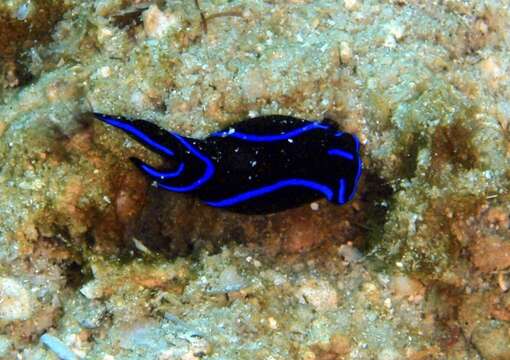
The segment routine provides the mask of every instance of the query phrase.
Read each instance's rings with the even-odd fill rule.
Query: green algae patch
[[[41,44],[48,43],[51,39],[51,32],[56,23],[61,19],[63,14],[68,7],[63,0],[46,0],[34,2],[13,2],[9,5],[0,5],[0,32],[2,35],[0,38],[0,52],[6,58],[13,58],[21,51],[27,49],[35,44]],[[16,3],[19,6],[15,7]]]
[[[432,138],[432,143],[431,154],[432,152],[431,167],[433,173],[440,172],[442,167],[450,163],[458,170],[468,170],[476,168],[479,166],[478,156],[476,147],[473,141],[473,131],[464,125],[468,121],[463,121],[463,119],[456,119],[454,123],[446,126],[438,126],[435,131]]]
[[[395,192],[380,241],[370,242],[377,249],[372,252],[391,268],[396,266],[411,271],[439,274],[459,260],[460,246],[451,229],[451,218],[467,219],[474,214],[491,192],[503,189],[505,180],[494,173],[486,171],[487,155],[483,150],[489,146],[505,150],[501,134],[487,143],[479,141],[483,134],[492,130],[484,127],[480,119],[481,108],[465,97],[448,84],[440,81],[433,81],[430,88],[411,101],[399,105],[389,120],[394,125],[382,131],[395,139],[393,150],[398,160],[388,163],[394,167],[383,167],[382,173],[398,177],[392,182]],[[506,167],[501,163],[501,170]]]
[[[136,215],[139,205],[143,200],[143,190],[146,184],[142,177],[130,176],[130,169],[112,153],[107,153],[105,145],[100,143],[102,128],[85,125],[66,136],[57,126],[48,126],[49,119],[42,116],[36,118],[29,118],[23,123],[9,128],[4,135],[5,140],[0,148],[2,163],[2,180],[3,190],[0,195],[4,220],[0,227],[0,232],[13,236],[18,240],[22,249],[37,247],[37,242],[52,238],[81,258],[82,248],[90,246],[100,253],[117,253],[122,239],[121,234],[124,226]]]
[[[32,47],[45,45],[52,41],[52,32],[57,23],[61,20],[63,15],[70,6],[64,0],[45,0],[30,2],[19,1],[3,2],[0,7],[0,99],[5,88],[12,88],[28,83],[33,77],[29,68],[30,58],[29,51]]]

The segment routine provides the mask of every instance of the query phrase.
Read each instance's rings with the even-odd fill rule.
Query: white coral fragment
[[[161,39],[170,29],[179,27],[179,18],[173,14],[169,13],[163,12],[155,5],[151,5],[143,14],[143,18],[144,30],[148,38],[155,39]]]

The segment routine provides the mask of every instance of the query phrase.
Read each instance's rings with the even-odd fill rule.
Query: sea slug
[[[205,204],[247,214],[267,214],[296,207],[324,197],[331,202],[341,205],[351,200],[356,192],[362,168],[358,138],[354,135],[340,131],[328,121],[308,121],[288,116],[274,115],[246,119],[218,132],[214,132],[204,139],[190,138],[161,128],[145,120],[129,120],[123,117],[94,113],[97,118],[124,131],[140,143],[164,157],[169,163],[168,169],[157,169],[137,158],[131,158],[132,162],[143,172],[152,179],[159,188],[174,192],[188,193],[195,196]]]

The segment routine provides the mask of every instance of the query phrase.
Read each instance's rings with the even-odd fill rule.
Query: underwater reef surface
[[[67,0],[25,1],[11,0],[0,5],[0,359],[381,359],[510,359],[510,7],[507,1],[369,1],[353,0],[233,1],[213,0],[189,1]],[[204,206],[192,198],[155,189],[127,160],[133,155],[157,166],[162,160],[121,133],[92,118],[92,111],[144,119],[189,137],[201,138],[248,117],[277,114],[317,120],[327,117],[360,139],[364,170],[357,196],[342,208],[323,200],[272,215],[239,215]]]

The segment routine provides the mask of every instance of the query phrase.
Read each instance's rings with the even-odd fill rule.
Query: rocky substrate
[[[505,1],[445,1],[432,6],[426,1],[261,1],[134,1],[120,0],[74,1],[18,1],[0,4],[0,335],[0,358],[13,359],[388,359],[510,359],[510,81],[509,77],[510,9]],[[164,128],[197,138],[247,117],[265,114],[288,114],[309,119],[329,118],[361,139],[364,171],[357,197],[343,208],[319,201],[287,212],[263,216],[243,216],[211,209],[186,196],[158,192],[127,160],[135,155],[155,165],[162,160],[120,133],[93,119],[93,111],[147,119]]]

